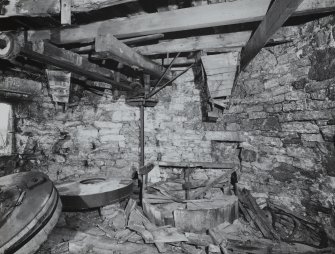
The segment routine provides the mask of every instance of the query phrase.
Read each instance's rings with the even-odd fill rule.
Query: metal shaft
[[[143,167],[144,165],[144,103],[142,103],[142,105],[140,107],[140,167]],[[140,202],[142,205],[142,201],[144,192],[144,176],[141,174],[139,174],[140,188]]]
[[[181,52],[179,52],[174,58],[171,62],[170,64],[165,70],[163,74],[160,78],[155,84],[152,90],[153,91],[155,90],[157,86],[158,86],[165,76],[166,74],[171,68],[174,62],[179,56]]]
[[[193,64],[188,67],[182,72],[175,77],[171,80],[165,83],[165,84],[154,91],[153,91],[146,97],[149,98],[150,98],[156,94],[167,86],[178,78],[185,73],[191,68],[195,65]]]

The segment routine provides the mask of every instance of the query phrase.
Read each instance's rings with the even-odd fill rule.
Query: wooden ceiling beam
[[[232,51],[236,51],[236,49],[245,46],[251,35],[251,31],[246,31],[244,32],[240,32],[223,34],[219,34],[203,36],[190,37],[181,39],[167,40],[162,41],[156,44],[149,45],[137,47],[135,47],[136,51],[143,55],[156,55],[170,53],[185,52],[189,52],[201,50],[206,51],[224,51],[228,52]]]
[[[121,40],[121,42],[126,44],[129,45],[151,41],[158,40],[164,38],[164,34],[153,34],[151,35],[143,36],[130,38]],[[93,44],[89,44],[91,45],[84,46],[77,48],[73,48],[71,51],[78,53],[82,53],[94,51],[95,45]],[[0,42],[0,49],[1,47],[1,40]],[[92,40],[92,43],[95,41],[93,40]]]
[[[143,46],[135,47],[136,51],[143,55],[151,56],[154,55],[164,55],[168,53],[187,52],[191,52],[201,50],[207,52],[225,52],[238,51],[242,47],[246,46],[247,42],[250,39],[251,31],[246,31],[242,32],[230,33],[222,34],[218,34],[202,36],[190,37],[180,39],[164,40],[161,41],[156,44],[147,45]],[[281,27],[275,34],[271,36],[268,42],[273,43],[281,43],[291,41],[297,36],[298,32],[297,27]]]
[[[263,48],[267,42],[284,23],[295,11],[298,7],[304,0],[276,0],[271,6],[265,17],[256,30],[246,45],[242,53],[241,62],[241,70],[243,70],[259,52]]]
[[[10,54],[0,55],[1,58],[7,59],[10,61],[15,61],[16,56],[20,55],[26,57],[30,59],[47,65],[51,65],[73,73],[87,78],[92,80],[104,82],[110,84],[114,88],[126,90],[132,90],[132,86],[127,83],[116,82],[112,71],[101,67],[88,61],[88,59],[80,55],[64,49],[59,48],[45,41],[41,41],[37,43],[31,44],[19,45],[19,43],[12,39],[7,42],[10,43],[14,43],[11,48],[15,48],[15,53],[14,51]]]
[[[125,19],[117,19],[98,22],[80,26],[76,28],[64,29],[52,32],[51,39],[54,43],[59,44],[75,43],[82,41],[86,41],[96,37],[97,34],[105,34],[110,33],[119,39],[123,38],[141,36],[150,34],[172,32],[217,26],[248,22],[260,20],[266,12],[269,4],[271,0],[244,0],[242,1],[228,2],[211,5],[180,9],[172,11],[148,14],[136,16]]]
[[[60,0],[12,0],[6,5],[4,5],[5,14],[0,16],[0,18],[5,18],[15,16],[32,16],[30,17],[39,16],[48,16],[58,14],[60,14]],[[72,0],[71,11],[75,13],[78,12],[86,12],[91,11],[122,4],[133,2],[137,2],[139,0]]]
[[[165,68],[161,66],[149,59],[136,52],[136,51],[117,39],[111,34],[99,36],[95,39],[95,47],[96,55],[103,58],[110,58],[115,60],[121,63],[131,67],[135,67],[141,69],[145,72],[154,76],[158,78],[162,76],[165,70]],[[172,79],[172,73],[168,72],[165,77],[168,79]]]
[[[172,32],[217,26],[229,25],[257,21],[261,21],[265,16],[271,0],[245,0],[241,1],[227,2],[203,6],[181,9],[165,12],[140,15],[124,19],[115,19],[97,22],[72,28],[65,29],[61,29],[57,31],[52,31],[51,40],[57,44],[61,44],[76,43],[86,41],[90,41],[98,35],[110,33],[117,38],[125,38],[160,33]],[[292,15],[294,16],[330,12],[335,10],[335,0],[305,0]]]

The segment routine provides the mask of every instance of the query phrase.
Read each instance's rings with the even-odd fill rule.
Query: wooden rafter
[[[161,66],[149,59],[136,52],[136,51],[117,39],[111,34],[102,36],[98,36],[95,40],[95,50],[97,55],[103,58],[110,58],[115,60],[123,64],[133,67],[133,66],[137,68],[142,69],[147,73],[152,75],[156,77],[161,77],[164,72],[164,67]],[[171,79],[172,75],[170,72],[166,74],[166,78]]]
[[[61,6],[60,5],[60,0],[11,0],[8,4],[4,6],[5,13],[4,15],[0,15],[0,19],[13,16],[47,16],[60,13]],[[139,0],[72,0],[71,8],[73,12],[85,12],[113,6],[132,2],[136,2]]]
[[[243,70],[265,45],[267,42],[284,23],[295,11],[298,7],[304,0],[276,0],[271,6],[269,10],[261,23],[256,30],[248,42],[243,51],[241,61],[241,69]]]
[[[235,24],[257,21],[262,21],[266,13],[271,0],[244,0],[240,1],[228,2],[182,9],[172,11],[140,15],[124,19],[117,19],[102,21],[76,27],[54,31],[35,32],[33,37],[38,38],[49,39],[51,34],[53,43],[63,44],[90,41],[98,35],[110,33],[114,35],[117,39],[158,33],[173,32],[202,28]],[[292,15],[294,16],[330,12],[335,10],[335,0],[305,0]]]

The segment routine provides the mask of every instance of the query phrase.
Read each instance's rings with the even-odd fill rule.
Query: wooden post
[[[71,25],[71,0],[60,0],[61,2],[61,6],[60,4],[61,10],[61,24],[64,25]]]

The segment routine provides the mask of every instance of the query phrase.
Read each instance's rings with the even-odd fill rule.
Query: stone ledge
[[[185,168],[197,168],[216,169],[231,169],[238,165],[236,163],[228,162],[221,163],[203,162],[174,162],[162,161],[158,163],[160,167],[166,167]]]
[[[247,138],[246,137],[242,132],[232,132],[214,131],[206,131],[205,135],[204,136],[205,140],[212,140],[221,141],[238,142],[242,142],[246,141]]]

